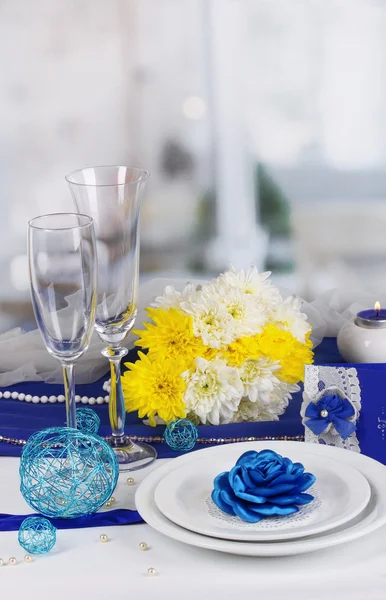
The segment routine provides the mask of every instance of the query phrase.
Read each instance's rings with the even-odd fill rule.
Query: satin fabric
[[[214,481],[214,489],[212,493],[212,500],[219,508],[228,514],[239,517],[244,521],[253,523],[258,522],[263,518],[271,516],[285,516],[299,511],[298,506],[307,504],[313,500],[313,495],[304,493],[316,481],[313,474],[304,472],[304,466],[300,463],[293,463],[289,458],[285,458],[271,450],[264,450],[260,452],[252,451],[245,452],[230,471],[219,474]]]
[[[116,509],[100,513],[73,519],[57,519],[49,518],[50,522],[58,529],[72,529],[92,527],[101,527],[119,525],[124,525],[142,522],[142,519],[137,511],[125,509]],[[0,531],[18,531],[22,522],[28,517],[32,517],[43,516],[36,514],[20,515],[4,514],[0,514]]]
[[[338,434],[345,440],[356,430],[356,425],[352,422],[348,420],[355,415],[355,410],[350,401],[346,398],[342,398],[335,394],[331,394],[322,398],[315,403],[311,402],[306,408],[305,415],[308,419],[305,424],[314,434],[319,435],[325,431],[331,423],[335,428]],[[326,417],[321,416],[324,409],[328,413]]]

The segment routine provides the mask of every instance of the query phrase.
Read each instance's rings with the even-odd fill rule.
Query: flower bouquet
[[[125,364],[128,368],[122,379],[126,411],[138,411],[139,418],[147,418],[152,426],[160,422],[168,423],[177,418],[187,417],[196,424],[221,424],[244,421],[261,421],[276,420],[284,412],[293,393],[299,390],[298,382],[303,379],[304,365],[312,363],[313,355],[310,337],[311,327],[301,309],[301,302],[295,295],[284,300],[269,278],[270,273],[260,273],[253,267],[248,272],[231,269],[210,282],[197,288],[188,283],[181,293],[170,286],[166,287],[162,296],[156,298],[153,306],[146,310],[151,322],[144,324],[145,329],[133,332],[140,337],[135,344],[149,352],[139,352],[139,361]]]

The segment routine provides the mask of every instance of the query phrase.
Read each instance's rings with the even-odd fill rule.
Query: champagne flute
[[[92,219],[88,216],[74,213],[59,213],[39,216],[31,220],[28,225],[28,249],[31,297],[36,321],[44,342],[49,353],[62,364],[65,392],[67,426],[76,428],[76,413],[74,367],[75,362],[88,348],[95,320],[97,277],[96,244]]]
[[[95,327],[100,337],[107,345],[102,354],[110,360],[111,384],[109,407],[109,415],[112,432],[110,443],[116,453],[121,471],[129,471],[142,468],[152,462],[157,456],[156,450],[147,444],[134,443],[124,432],[126,414],[121,383],[121,359],[129,352],[123,345],[124,340],[133,327],[136,318],[139,274],[139,222],[141,198],[148,172],[138,168],[122,166],[102,166],[81,169],[73,172],[66,176],[77,210],[91,216],[94,222],[98,257],[98,283],[97,310]]]

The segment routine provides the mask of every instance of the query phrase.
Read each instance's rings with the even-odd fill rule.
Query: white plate
[[[300,461],[304,464],[306,472],[314,473],[317,481],[309,491],[314,497],[314,501],[300,508],[299,512],[289,516],[264,519],[257,523],[247,523],[239,518],[228,515],[219,509],[211,499],[214,478],[223,471],[230,471],[241,454],[236,444],[230,447],[226,457],[217,454],[199,457],[187,466],[183,464],[169,472],[157,486],[154,496],[157,507],[168,519],[181,526],[194,532],[213,537],[242,541],[269,541],[290,539],[309,536],[338,527],[355,518],[366,506],[370,500],[371,492],[369,483],[359,471],[347,465],[343,468],[341,463],[327,457],[304,453],[304,444],[294,446],[289,457],[293,462]]]
[[[376,530],[386,523],[386,470],[383,465],[363,455],[350,451],[329,446],[296,442],[248,442],[237,444],[239,455],[248,450],[260,450],[268,448],[288,457],[294,452],[295,444],[302,444],[307,453],[333,458],[341,462],[343,469],[346,464],[359,470],[367,479],[371,488],[371,499],[363,513],[339,529],[317,536],[281,542],[240,542],[214,538],[186,530],[167,519],[158,509],[154,500],[154,493],[158,484],[169,472],[183,464],[189,468],[189,463],[201,458],[204,454],[209,458],[212,454],[227,455],[231,446],[223,446],[205,449],[172,460],[150,473],[140,485],[135,498],[137,510],[145,521],[156,530],[177,541],[195,546],[232,554],[252,556],[284,556],[301,554],[337,545],[360,538]]]

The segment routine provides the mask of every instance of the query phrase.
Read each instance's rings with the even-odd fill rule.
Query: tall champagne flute
[[[110,443],[115,451],[122,471],[136,470],[145,466],[154,460],[157,454],[154,448],[146,444],[133,443],[124,431],[126,414],[121,383],[121,360],[128,352],[122,343],[134,325],[137,312],[137,305],[139,270],[139,223],[141,198],[148,172],[137,168],[122,166],[102,166],[81,169],[73,172],[66,176],[77,210],[91,216],[94,222],[98,257],[98,283],[97,310],[95,326],[100,338],[106,343],[106,347],[101,353],[110,360],[111,384],[109,407],[109,415],[112,432]]]
[[[48,352],[62,364],[65,392],[67,425],[76,429],[76,413],[74,367],[75,362],[88,348],[95,320],[96,304],[97,270],[96,245],[92,219],[87,215],[72,213],[59,213],[39,216],[31,220],[28,225],[28,248],[31,296],[37,324]]]

